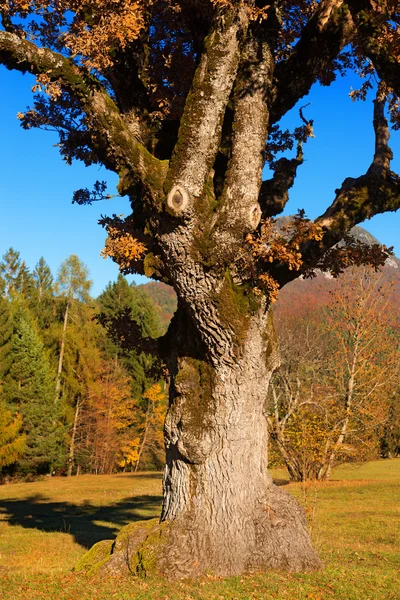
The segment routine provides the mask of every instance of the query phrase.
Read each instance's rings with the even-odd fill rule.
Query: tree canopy
[[[212,262],[230,266],[239,247],[246,247],[235,264],[242,278],[268,294],[295,276],[319,266],[329,269],[334,263],[347,264],[347,258],[330,250],[350,227],[378,213],[399,208],[398,178],[390,169],[389,131],[384,108],[387,102],[395,129],[399,126],[398,97],[400,93],[399,38],[399,12],[396,0],[295,0],[280,2],[241,0],[158,0],[154,2],[118,1],[1,1],[0,61],[9,68],[37,74],[36,97],[32,108],[19,116],[23,126],[56,129],[60,136],[60,151],[67,163],[76,157],[88,164],[99,162],[120,175],[119,192],[130,196],[134,213],[126,218],[104,219],[110,236],[105,251],[127,272],[138,271],[167,281],[172,279],[165,258],[165,247],[159,235],[175,217],[185,224],[198,212],[196,231],[190,233],[197,257],[206,266],[210,259],[205,237],[222,247]],[[376,139],[375,151],[368,172],[339,184],[333,200],[311,228],[302,221],[284,237],[275,235],[268,251],[261,241],[272,236],[268,221],[262,227],[259,222],[279,214],[287,203],[289,190],[304,159],[302,146],[312,134],[313,123],[300,114],[299,127],[292,132],[279,129],[280,118],[307,94],[316,81],[328,86],[338,75],[352,68],[364,79],[352,97],[364,99],[369,88],[377,87],[373,121]],[[78,190],[73,197],[77,203],[89,202],[106,197],[105,182],[97,182],[93,190]],[[298,145],[296,158],[275,158],[278,152]],[[274,176],[261,184],[261,169],[268,162]],[[358,251],[350,246],[346,255],[358,258]],[[380,261],[376,254],[367,260]]]

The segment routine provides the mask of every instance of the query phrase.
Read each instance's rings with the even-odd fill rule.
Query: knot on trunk
[[[248,225],[249,225],[251,229],[255,230],[258,226],[260,222],[262,214],[261,208],[259,204],[255,202],[250,208],[248,212]]]
[[[175,216],[181,216],[187,211],[191,204],[190,200],[190,196],[188,192],[184,187],[179,185],[175,185],[170,191],[167,197],[167,210]]]

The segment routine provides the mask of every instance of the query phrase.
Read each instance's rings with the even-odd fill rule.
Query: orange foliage
[[[303,263],[300,249],[302,244],[310,240],[321,240],[323,235],[322,227],[318,224],[304,218],[302,211],[287,223],[279,228],[276,225],[276,220],[271,218],[265,220],[259,234],[249,233],[246,239],[251,248],[253,256],[257,258],[264,263],[279,263],[287,265],[290,270],[299,271]],[[255,288],[254,292],[258,295],[264,291],[271,301],[275,300],[280,286],[268,272],[262,272],[258,277],[260,287]]]
[[[131,262],[138,260],[142,257],[146,250],[146,246],[141,242],[130,234],[110,225],[107,227],[108,235],[104,248],[100,254],[105,258],[110,257],[119,265],[121,270],[129,268]]]

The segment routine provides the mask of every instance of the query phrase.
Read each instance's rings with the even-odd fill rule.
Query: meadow
[[[84,552],[95,542],[114,537],[119,528],[132,521],[157,516],[161,500],[161,473],[149,473],[51,478],[31,483],[13,483],[0,486],[0,599],[5,600],[46,600],[54,598],[62,600],[212,600],[284,599],[397,600],[400,595],[399,569],[400,565],[399,538],[400,459],[338,467],[329,483],[287,484],[285,471],[273,471],[274,478],[305,505],[315,545],[325,565],[320,572],[308,574],[291,574],[275,572],[222,579],[210,576],[194,581],[170,582],[157,579],[104,579],[76,574],[72,569]]]

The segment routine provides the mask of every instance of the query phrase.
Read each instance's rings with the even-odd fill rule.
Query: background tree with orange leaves
[[[11,69],[37,74],[34,106],[19,116],[23,127],[55,128],[60,134],[59,150],[67,163],[77,158],[86,164],[101,163],[119,175],[118,194],[129,196],[133,213],[124,219],[115,216],[102,219],[110,234],[105,252],[119,262],[124,273],[137,272],[171,284],[178,295],[178,308],[167,333],[161,339],[142,338],[134,325],[123,334],[159,356],[169,380],[169,404],[165,428],[167,457],[161,525],[155,524],[151,533],[162,536],[156,549],[136,535],[136,570],[143,571],[148,551],[155,570],[173,577],[196,576],[208,571],[223,575],[273,568],[296,570],[317,568],[320,564],[306,532],[304,514],[293,498],[274,486],[266,468],[267,425],[263,412],[268,383],[279,362],[269,303],[282,285],[319,267],[337,274],[352,262],[380,265],[388,254],[376,248],[366,249],[347,238],[345,248],[335,246],[352,226],[373,215],[400,207],[400,180],[391,170],[389,127],[384,108],[388,104],[395,127],[399,125],[397,97],[400,93],[399,13],[397,0],[98,0],[1,0],[0,62]],[[283,210],[303,159],[304,145],[313,134],[313,124],[300,110],[299,125],[292,134],[278,128],[282,117],[318,82],[328,86],[345,69],[374,74],[378,83],[373,115],[376,143],[369,169],[358,177],[349,177],[335,190],[333,200],[311,224],[301,211],[283,233],[271,220]],[[103,182],[97,182],[93,190],[77,190],[73,201],[85,204],[108,196]],[[113,554],[108,562],[128,571],[132,568]],[[267,161],[273,176],[263,182],[262,170]],[[296,154],[277,158],[278,151],[296,148]],[[363,85],[355,96],[364,97],[366,89]]]
[[[395,293],[394,286],[386,272],[378,274],[366,267],[348,269],[339,279],[331,292],[328,305],[317,308],[311,303],[305,314],[289,316],[287,309],[277,310],[277,324],[283,363],[271,382],[268,412],[270,435],[274,456],[281,455],[292,480],[303,481],[308,479],[329,480],[333,466],[343,461],[363,461],[379,456],[382,436],[391,419],[392,398],[398,387],[398,365],[400,353],[398,297]]]

